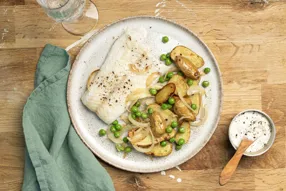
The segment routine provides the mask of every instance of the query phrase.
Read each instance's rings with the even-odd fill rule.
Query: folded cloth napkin
[[[70,67],[69,56],[65,50],[51,45],[46,45],[39,60],[35,77],[35,89],[28,99],[23,112],[23,124],[26,146],[26,157],[24,175],[24,182],[22,188],[25,191],[33,191],[37,190],[48,191],[106,191],[115,190],[111,178],[87,147],[85,146],[76,133],[73,127],[68,113],[66,99],[66,91],[67,83]]]

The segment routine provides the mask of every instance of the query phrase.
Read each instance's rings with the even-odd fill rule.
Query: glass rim
[[[46,2],[50,0],[37,0],[38,3],[44,8],[48,10],[58,10],[62,8],[67,5],[70,0],[68,0],[65,2],[66,3],[61,6],[56,8],[52,8],[45,6],[49,4]],[[83,0],[84,2],[87,0]],[[75,1],[80,1],[78,0],[77,0]]]

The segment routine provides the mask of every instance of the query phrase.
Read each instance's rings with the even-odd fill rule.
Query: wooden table
[[[102,162],[112,177],[117,190],[228,190],[233,189],[246,190],[282,190],[286,189],[285,149],[286,139],[285,135],[286,95],[286,1],[270,0],[269,4],[251,3],[247,0],[132,0],[97,0],[96,4],[100,14],[98,28],[121,18],[138,15],[149,15],[168,18],[177,22],[195,32],[211,49],[218,61],[223,76],[224,90],[223,110],[218,128],[209,142],[197,155],[181,166],[182,172],[175,169],[167,171],[167,175],[171,175],[182,178],[182,182],[178,183],[167,176],[161,176],[160,173],[146,174],[131,173],[117,169]],[[22,110],[28,96],[33,89],[34,74],[38,58],[45,44],[49,43],[63,47],[67,46],[76,41],[79,37],[73,36],[64,31],[61,26],[46,16],[41,7],[33,0],[0,0],[0,191],[20,190],[23,179],[24,155],[24,140],[21,122]],[[263,110],[273,118],[277,129],[277,138],[272,148],[264,155],[254,158],[244,157],[235,175],[227,185],[220,187],[218,183],[218,177],[223,167],[233,154],[235,150],[230,145],[227,134],[228,126],[232,117],[242,110],[252,108]]]

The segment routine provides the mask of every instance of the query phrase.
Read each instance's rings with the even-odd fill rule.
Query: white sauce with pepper
[[[255,152],[261,150],[268,142],[270,138],[272,132],[271,129],[271,125],[266,117],[262,114],[258,112],[254,111],[248,111],[243,113],[242,113],[236,117],[235,118],[231,124],[229,128],[230,128],[230,138],[235,147],[237,148],[241,142],[243,138],[246,138],[250,140],[254,140],[255,142],[245,151],[248,152]]]

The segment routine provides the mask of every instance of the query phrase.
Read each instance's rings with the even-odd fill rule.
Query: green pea
[[[175,142],[175,138],[174,137],[170,139],[169,138],[169,142],[174,143]]]
[[[177,144],[181,146],[181,145],[185,144],[185,140],[182,138],[180,138],[177,143]]]
[[[147,119],[148,117],[149,116],[145,113],[142,113],[141,117],[143,118],[141,119]]]
[[[136,107],[139,107],[141,104],[138,100],[135,104]]]
[[[168,109],[168,105],[164,103],[161,105],[162,110],[163,109],[164,110]]]
[[[166,56],[168,58],[170,58],[170,53],[167,53]]]
[[[120,131],[122,128],[123,127],[119,124],[116,124],[115,127],[116,131]]]
[[[162,36],[162,41],[163,43],[167,43],[169,40],[170,39],[166,36],[164,36],[163,38]]]
[[[118,124],[118,120],[116,120],[111,123],[114,125]]]
[[[120,132],[116,131],[115,133],[114,131],[114,136],[115,138],[119,138],[120,136]]]
[[[124,136],[123,141],[123,142],[128,143],[129,141],[126,136],[125,138]]]
[[[103,136],[106,135],[106,131],[104,129],[100,129],[99,134],[99,136]]]
[[[110,131],[114,133],[115,131],[116,133],[116,129],[115,126],[111,126],[110,129]]]
[[[148,109],[148,114],[152,114],[153,113],[153,109],[151,108]]]
[[[195,104],[191,104],[191,108],[194,110],[198,109],[197,108],[197,105]]]
[[[208,67],[204,69],[204,73],[207,74],[211,71],[210,68],[208,68]]]
[[[132,112],[135,113],[139,110],[138,109],[136,106],[132,106],[131,109]]]
[[[181,127],[178,129],[179,133],[185,133],[185,128],[183,127]]]
[[[179,124],[175,121],[174,120],[171,124],[172,128],[176,128],[178,125]]]
[[[171,109],[172,107],[172,105],[170,104],[165,104],[167,105],[167,109]]]
[[[182,147],[182,145],[176,145],[175,150],[177,151],[181,149]]]
[[[167,55],[163,54],[160,56],[160,60],[163,61],[165,61],[167,57],[165,56]]]
[[[172,105],[175,103],[175,99],[172,97],[171,97],[168,99],[168,103]]]
[[[173,76],[173,72],[168,72],[167,75],[168,78],[172,78]]]
[[[161,143],[160,141],[160,145],[163,147],[164,147],[168,144],[167,143],[166,141],[162,141]]]
[[[165,81],[164,77],[162,76],[160,76],[158,81],[161,83],[164,83]]]
[[[165,129],[166,133],[171,133],[173,130],[174,129],[170,126],[169,126]]]
[[[139,111],[138,111],[135,113],[136,117],[141,117],[142,113]]]
[[[187,83],[190,87],[191,86],[193,85],[193,80],[189,79],[188,78]]]
[[[130,116],[134,119],[136,119],[136,115],[134,114],[133,114]]]
[[[153,88],[150,88],[149,91],[151,95],[156,95],[157,94],[157,90]]]
[[[203,87],[205,88],[209,86],[209,82],[207,81],[203,81],[202,84]]]
[[[172,64],[172,62],[170,58],[166,58],[165,62],[165,66],[166,65],[168,66]]]
[[[181,76],[185,76],[184,75],[182,71],[178,71],[178,73],[177,74]]]
[[[125,146],[124,152],[126,153],[130,153],[132,150],[132,148],[128,146],[126,148]]]

